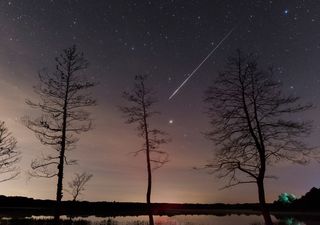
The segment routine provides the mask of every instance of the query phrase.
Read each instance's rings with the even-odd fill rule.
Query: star
[[[288,9],[285,9],[284,12],[285,15],[288,15],[289,11]]]
[[[171,119],[170,121],[169,119],[169,124],[173,124],[174,121]]]

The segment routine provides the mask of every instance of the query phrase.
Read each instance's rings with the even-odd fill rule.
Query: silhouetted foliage
[[[55,59],[56,65],[56,69],[53,73],[39,72],[39,83],[34,89],[35,93],[39,96],[40,101],[36,102],[28,100],[25,102],[30,106],[38,110],[42,113],[37,119],[31,119],[25,116],[24,121],[27,128],[34,132],[36,136],[43,145],[51,146],[54,150],[52,154],[44,154],[41,158],[33,160],[31,164],[32,171],[30,172],[32,176],[51,178],[57,176],[58,178],[56,202],[57,200],[57,212],[56,219],[59,219],[59,206],[62,198],[64,165],[74,164],[75,160],[68,160],[66,152],[75,148],[75,143],[79,140],[75,135],[91,130],[91,124],[90,113],[83,108],[95,105],[96,101],[91,97],[87,90],[93,87],[95,84],[85,77],[83,72],[87,69],[88,63],[83,54],[78,52],[75,46],[62,50],[64,51]]]
[[[144,139],[144,143],[141,149],[133,153],[136,155],[142,152],[146,154],[146,160],[148,175],[148,185],[146,198],[148,204],[150,204],[152,180],[152,170],[157,169],[161,167],[168,162],[168,153],[159,149],[160,145],[168,142],[170,140],[166,137],[166,133],[158,129],[151,128],[151,117],[159,113],[153,109],[154,105],[157,101],[154,96],[154,93],[151,89],[147,88],[145,83],[148,76],[135,76],[135,83],[134,88],[131,93],[123,92],[123,98],[131,105],[127,106],[120,107],[121,110],[127,118],[126,122],[130,124],[135,122],[137,125],[138,135]]]
[[[281,82],[274,80],[272,69],[265,71],[258,68],[257,61],[252,55],[245,55],[238,49],[236,56],[229,58],[228,62],[225,68],[224,72],[220,73],[213,86],[209,87],[205,94],[205,102],[207,105],[207,113],[210,119],[212,130],[207,133],[207,137],[215,143],[216,147],[214,160],[205,166],[213,172],[217,172],[219,177],[229,179],[228,184],[224,187],[229,187],[240,184],[249,183],[256,183],[258,187],[259,199],[266,224],[272,224],[271,218],[265,203],[264,178],[272,176],[266,176],[267,167],[277,162],[285,160],[297,163],[304,164],[308,162],[308,156],[312,150],[301,141],[300,137],[308,135],[310,131],[311,126],[309,122],[290,119],[292,114],[298,113],[310,109],[311,105],[302,105],[298,103],[299,98],[293,96],[285,97],[281,90]]]
[[[20,171],[16,164],[19,162],[21,153],[20,152],[16,150],[17,140],[11,134],[3,121],[0,121],[0,173],[1,175],[0,182],[4,182],[13,179],[19,175]]]
[[[62,201],[62,213],[67,216],[70,211],[70,208],[73,208],[73,216],[84,216],[95,215],[100,217],[111,216],[129,216],[148,215],[152,212],[152,215],[178,215],[187,214],[194,215],[201,214],[203,215],[208,214],[224,216],[232,213],[236,214],[249,211],[255,212],[255,214],[259,214],[259,204],[252,203],[238,204],[225,204],[221,203],[213,204],[182,204],[160,203],[152,203],[150,209],[150,205],[146,203],[118,202],[101,202],[73,201]],[[42,200],[23,197],[10,197],[0,196],[0,201],[1,213],[7,217],[17,216],[22,217],[29,217],[33,215],[37,216],[42,215],[49,216],[53,215],[53,212],[55,201],[51,200]],[[11,209],[15,207],[15,211]]]
[[[295,200],[291,205],[295,208],[300,209],[298,210],[313,211],[319,211],[320,209],[320,188],[317,188],[313,187],[312,189],[299,199]]]
[[[93,176],[92,174],[89,174],[85,172],[84,172],[80,174],[79,173],[75,173],[75,175],[72,181],[67,183],[69,184],[68,185],[69,189],[66,191],[72,195],[72,200],[75,201],[76,201],[80,194],[81,195],[85,190],[85,186],[87,183]]]

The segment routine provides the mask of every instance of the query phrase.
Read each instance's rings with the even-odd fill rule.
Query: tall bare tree
[[[19,162],[21,153],[18,151],[16,151],[17,140],[12,135],[9,131],[5,124],[5,122],[1,121],[0,124],[0,175],[1,173],[2,177],[0,180],[0,182],[4,182],[13,179],[18,176],[20,172],[18,167],[15,165]]]
[[[37,119],[31,119],[25,116],[24,120],[26,127],[33,131],[42,144],[53,147],[54,150],[52,154],[46,154],[39,158],[32,161],[31,166],[32,170],[31,173],[33,176],[51,178],[57,176],[58,180],[57,184],[55,220],[59,220],[63,186],[64,165],[75,163],[75,160],[68,160],[66,152],[72,150],[79,139],[75,135],[91,130],[91,124],[90,113],[84,109],[97,104],[88,91],[95,84],[85,77],[84,72],[88,67],[88,63],[81,52],[78,52],[75,46],[63,50],[61,54],[55,58],[56,68],[53,73],[39,72],[39,84],[33,88],[40,99],[38,102],[26,100],[27,105],[38,110],[42,113]]]
[[[143,145],[141,149],[134,152],[134,156],[142,152],[146,155],[146,164],[148,177],[148,181],[146,197],[147,204],[150,206],[151,200],[152,178],[152,171],[161,167],[168,162],[168,153],[159,149],[160,145],[168,142],[169,140],[167,137],[166,133],[158,129],[151,128],[151,117],[159,113],[153,109],[154,105],[157,101],[154,96],[154,93],[151,89],[147,88],[145,83],[148,76],[135,76],[135,84],[133,89],[130,93],[126,92],[123,92],[123,98],[131,105],[127,106],[119,107],[124,114],[127,119],[126,123],[130,124],[134,123],[137,124],[138,135],[143,138]]]
[[[92,174],[89,174],[85,172],[84,172],[80,174],[79,173],[75,173],[75,175],[72,181],[67,183],[69,184],[68,185],[69,189],[66,191],[72,195],[72,200],[74,201],[78,200],[77,199],[82,193],[85,189],[85,187],[87,183],[93,176]]]
[[[294,120],[293,114],[299,113],[309,109],[311,105],[303,105],[298,103],[299,97],[285,96],[281,90],[281,83],[274,80],[272,70],[264,71],[258,68],[257,61],[252,55],[245,55],[238,49],[236,56],[229,58],[228,62],[225,68],[224,72],[220,73],[213,86],[209,87],[205,94],[205,103],[207,103],[207,111],[212,129],[206,136],[216,144],[215,159],[205,166],[218,174],[219,178],[228,178],[228,184],[224,187],[229,187],[241,184],[253,183],[257,184],[259,200],[266,225],[271,225],[272,221],[266,203],[265,197],[264,180],[270,176],[266,174],[268,167],[275,163],[285,160],[302,164],[307,163],[311,149],[307,147],[300,138],[310,133],[311,124],[300,119]]]

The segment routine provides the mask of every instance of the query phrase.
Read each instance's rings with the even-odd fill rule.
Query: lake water
[[[205,215],[178,215],[174,216],[153,216],[155,225],[257,225],[263,225],[263,220],[262,216],[256,215],[229,215],[225,216]],[[78,217],[74,219],[74,221],[85,220],[90,221],[92,225],[148,225],[149,221],[149,216],[136,216],[114,217],[100,217],[90,216],[88,217]],[[320,218],[318,217],[315,218],[301,217],[305,219],[300,219],[289,216],[282,216],[281,219],[276,217],[272,216],[273,221],[280,225],[320,225]],[[38,219],[41,217],[32,217]],[[67,219],[65,216],[61,219]]]
[[[240,216],[234,215],[228,216],[224,216],[218,217],[220,216],[206,215],[195,215],[197,216],[189,215],[186,216],[182,215],[175,216],[153,216],[156,225],[248,225],[254,222],[262,222],[263,218],[259,216]],[[148,224],[149,220],[149,216],[135,216],[137,217],[127,216],[129,217],[124,217],[108,218],[113,222],[114,222],[118,225],[141,224]],[[88,218],[81,218],[83,219],[87,219],[91,221],[100,222],[107,219],[105,218],[90,217]]]

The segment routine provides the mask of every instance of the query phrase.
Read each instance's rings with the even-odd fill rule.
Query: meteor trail
[[[192,72],[192,73],[188,75],[188,76],[181,84],[172,94],[169,98],[170,101],[178,92],[184,85],[195,73],[209,57],[214,53],[225,40],[229,37],[236,27],[233,27],[224,37],[216,46],[202,61]]]

